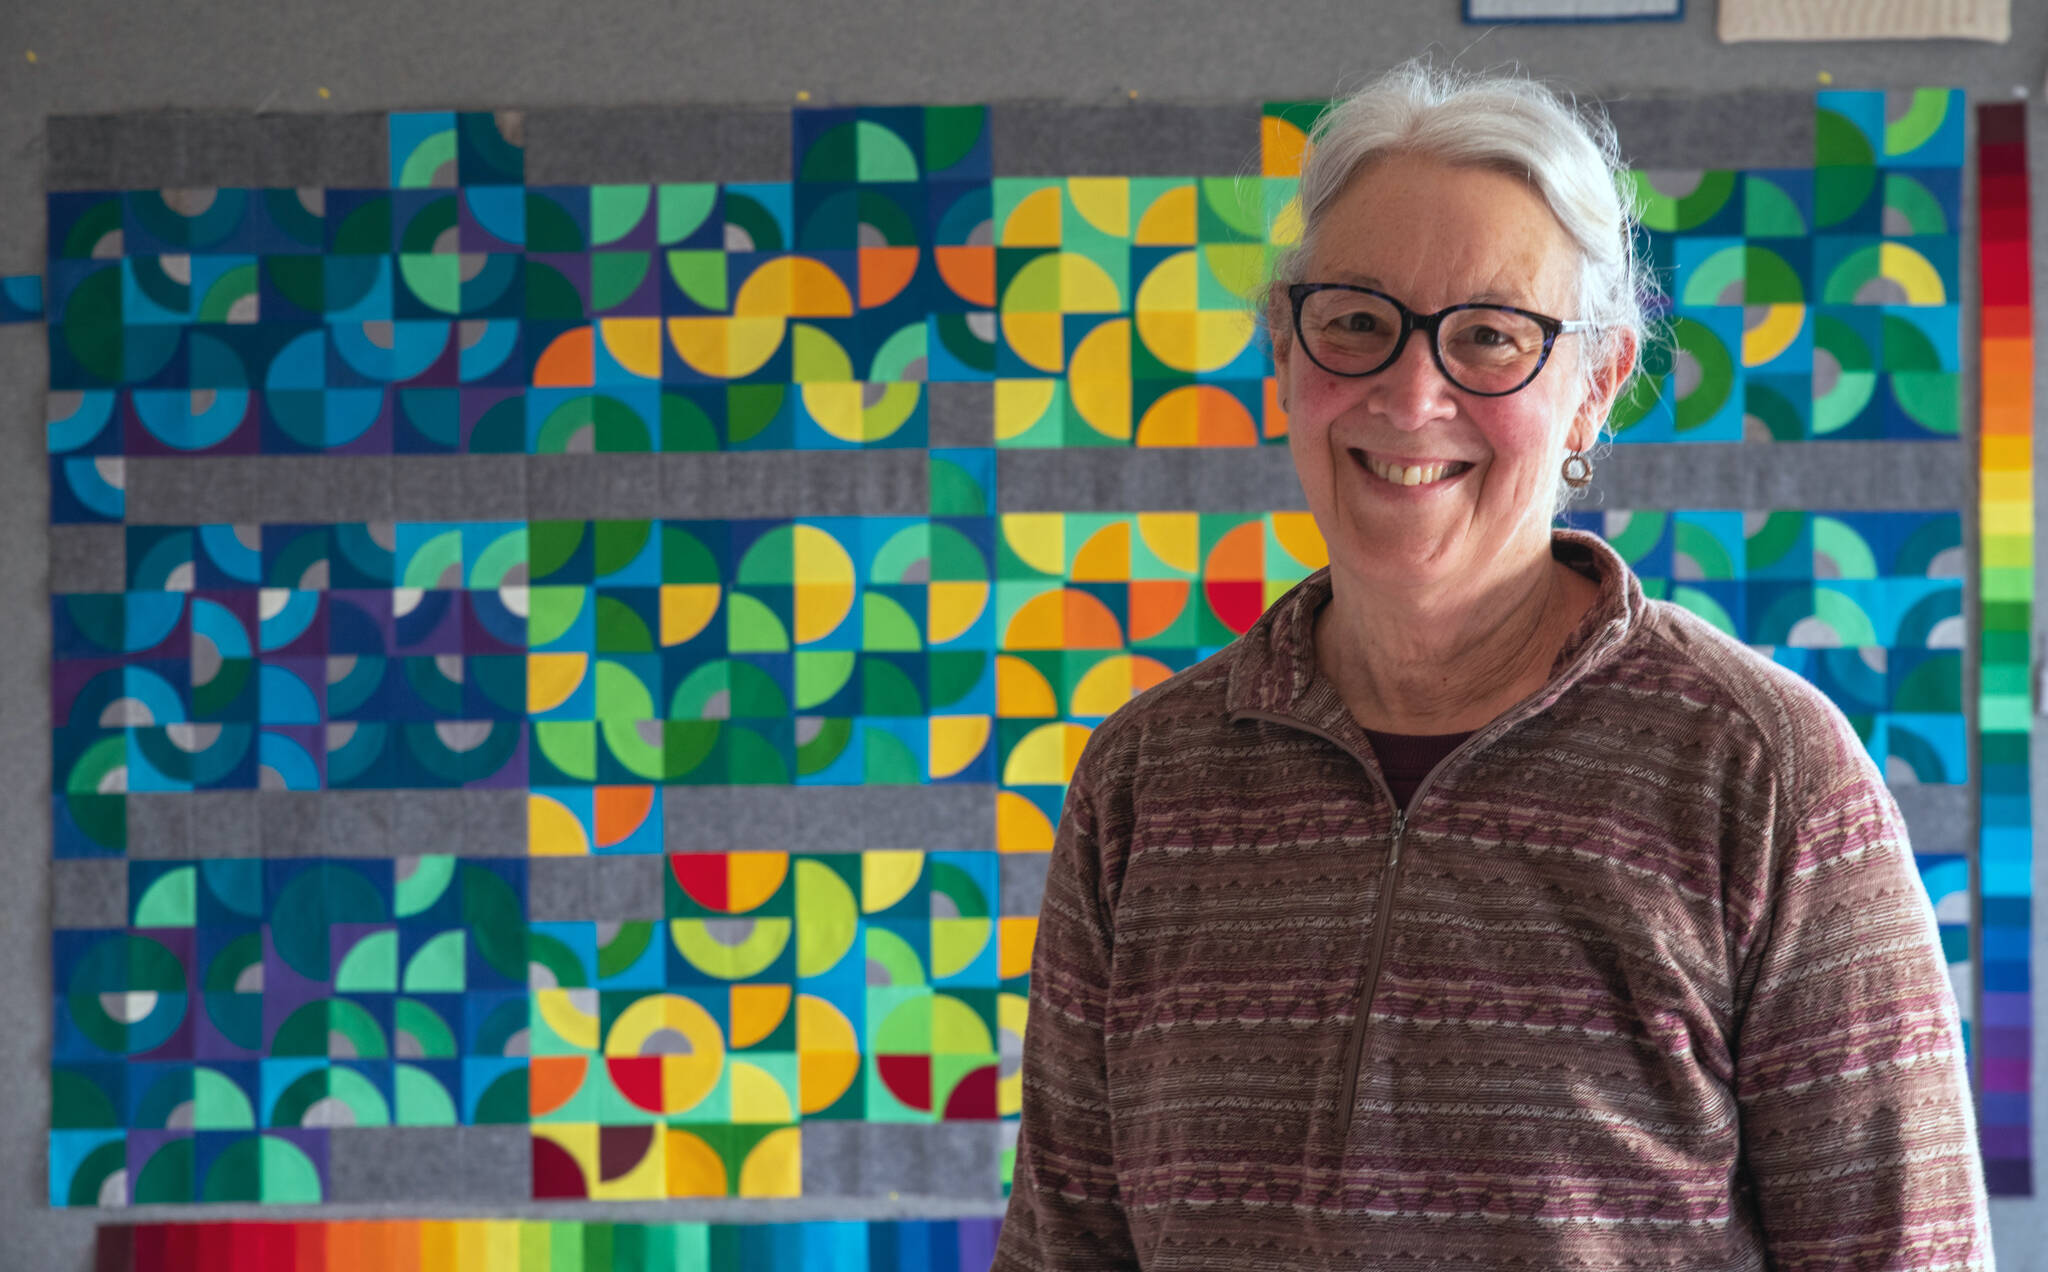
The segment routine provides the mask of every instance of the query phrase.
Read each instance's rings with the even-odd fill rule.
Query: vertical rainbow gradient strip
[[[787,1269],[817,1272],[985,1272],[992,1261],[1000,1220],[992,1217],[926,1221],[804,1222],[762,1224],[576,1222],[564,1220],[360,1220],[106,1225],[99,1229],[95,1272],[356,1272],[720,1272],[730,1269]]]
[[[2029,788],[2032,705],[2029,681],[2033,595],[2032,396],[2033,326],[2024,103],[1981,104],[1978,109],[1981,302],[1981,598],[1979,715],[1981,804],[1979,868],[1983,902],[1981,971],[1982,1001],[1975,1048],[1981,1062],[1980,1128],[1989,1193],[2000,1196],[2032,1196],[2030,1146],[2032,812]]]

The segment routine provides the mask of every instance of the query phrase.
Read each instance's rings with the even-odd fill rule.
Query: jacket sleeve
[[[1103,1272],[1139,1268],[1115,1176],[1105,1067],[1104,1030],[1112,941],[1096,822],[1086,788],[1086,762],[1069,789],[1049,865],[1032,965],[1030,1004],[1023,1047],[1021,1120],[1010,1201],[991,1272]]]
[[[1770,1267],[1785,1272],[1993,1268],[1986,1193],[1958,1013],[1935,923],[1896,805],[1866,762],[1864,774],[1821,797],[1804,814],[1778,865],[1737,1040],[1736,1075],[1744,1167],[1765,1233]]]

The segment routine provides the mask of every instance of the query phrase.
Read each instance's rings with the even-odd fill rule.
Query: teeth
[[[1369,460],[1368,465],[1375,474],[1383,479],[1396,484],[1411,486],[1430,483],[1440,479],[1458,464],[1436,464],[1423,466],[1395,464],[1377,460]]]

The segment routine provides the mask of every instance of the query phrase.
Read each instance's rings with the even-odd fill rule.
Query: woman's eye
[[[1378,329],[1378,321],[1374,315],[1360,312],[1341,316],[1337,324],[1341,329],[1355,333],[1369,333]]]

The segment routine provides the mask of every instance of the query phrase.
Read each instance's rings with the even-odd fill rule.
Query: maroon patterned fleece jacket
[[[1314,663],[1312,619],[1331,594],[1326,570],[1302,582],[1227,650],[1139,696],[1094,732],[1069,791],[1048,878],[1034,963],[1014,1192],[995,1261],[996,1270],[1188,1269],[1991,1269],[1985,1193],[1954,995],[1897,807],[1844,717],[1810,685],[1668,603],[1648,601],[1629,568],[1597,537],[1558,531],[1552,551],[1601,585],[1601,597],[1559,654],[1545,689],[1468,738],[1397,813],[1362,732]]]

